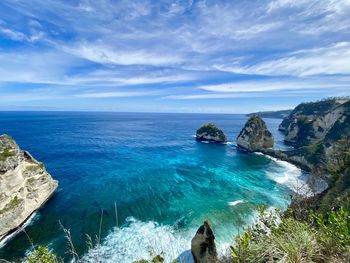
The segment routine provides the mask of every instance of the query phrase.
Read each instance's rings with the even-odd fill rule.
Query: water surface
[[[190,239],[204,219],[209,219],[216,234],[218,245],[223,247],[246,225],[250,223],[259,205],[263,204],[284,209],[289,203],[292,181],[288,179],[301,175],[300,171],[293,166],[280,162],[276,162],[264,156],[239,152],[232,144],[224,145],[198,143],[193,137],[197,128],[205,122],[214,122],[223,129],[230,141],[234,141],[247,118],[243,115],[122,113],[62,112],[0,112],[0,133],[7,133],[15,139],[22,149],[28,150],[33,156],[44,163],[47,169],[59,183],[58,191],[35,218],[34,222],[25,230],[35,244],[46,244],[62,257],[68,257],[65,253],[67,246],[58,222],[70,229],[77,250],[81,255],[86,254],[86,234],[98,235],[100,220],[102,214],[101,246],[90,254],[102,253],[112,262],[128,262],[141,256],[147,256],[150,244],[155,251],[162,250],[174,256],[189,247]],[[15,237],[4,247],[0,249],[0,258],[12,259],[22,257],[31,246],[26,235],[22,233]],[[276,130],[281,120],[265,119],[274,136],[279,148],[283,148],[282,135]],[[115,206],[117,207],[117,221]]]

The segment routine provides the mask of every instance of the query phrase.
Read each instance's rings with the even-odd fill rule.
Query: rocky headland
[[[219,143],[223,143],[227,142],[227,139],[223,131],[217,127],[216,126],[215,124],[209,123],[202,126],[197,130],[196,135],[196,139],[200,141],[206,141]]]
[[[270,156],[293,164],[310,173],[309,179],[309,183],[312,188],[318,188],[314,184],[318,184],[322,181],[327,183],[322,186],[328,185],[328,189],[322,188],[323,192],[316,197],[327,201],[327,207],[337,207],[337,202],[343,201],[349,198],[350,192],[349,188],[350,172],[346,167],[350,156],[350,99],[346,98],[332,98],[314,102],[306,103],[302,103],[295,108],[282,122],[278,129],[285,134],[285,139],[286,143],[295,146],[290,150],[277,150],[270,147],[271,143],[264,147],[263,145],[265,134],[269,134],[265,125],[257,125],[260,121],[253,121],[252,118],[258,120],[258,118],[252,116],[242,130],[237,139],[237,145],[242,148],[252,152],[260,152]],[[321,206],[323,201],[314,201],[314,206]]]
[[[55,191],[58,185],[57,181],[52,179],[51,175],[47,172],[43,164],[34,159],[29,153],[20,149],[14,140],[7,135],[1,135],[0,138],[0,241],[17,229],[36,211],[50,198]]]

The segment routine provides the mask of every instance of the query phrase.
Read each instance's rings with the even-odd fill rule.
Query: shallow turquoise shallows
[[[301,172],[293,166],[282,162],[277,162],[262,155],[244,153],[237,151],[233,144],[222,145],[201,143],[194,140],[195,129],[207,122],[213,122],[223,129],[230,142],[234,142],[247,117],[242,115],[110,113],[30,112],[0,112],[0,133],[7,133],[15,139],[22,149],[28,150],[34,157],[43,162],[53,177],[59,181],[58,191],[36,216],[26,231],[28,235],[36,245],[45,244],[61,257],[68,258],[66,252],[67,244],[59,223],[70,229],[76,249],[85,260],[93,262],[93,257],[98,254],[103,256],[105,262],[129,262],[140,257],[147,257],[149,250],[166,252],[168,259],[175,257],[190,247],[190,240],[203,220],[208,219],[213,227],[219,249],[223,249],[243,227],[252,222],[259,205],[265,204],[272,207],[286,208],[290,200],[291,188],[296,177],[300,176]],[[26,235],[22,233],[13,238],[6,246],[0,249],[0,258],[12,259],[23,257],[30,249],[30,244]],[[281,120],[265,119],[277,142],[277,147],[284,147],[277,127]],[[101,219],[101,241],[98,247],[88,252],[86,244],[86,233],[94,238],[98,235]]]

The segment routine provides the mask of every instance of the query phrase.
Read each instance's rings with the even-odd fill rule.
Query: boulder
[[[208,222],[206,220],[200,227],[197,231],[194,237],[191,241],[191,251],[195,262],[198,263],[213,263],[217,262],[217,252],[215,242],[215,237],[213,232]]]
[[[224,133],[221,129],[217,128],[215,124],[209,123],[208,123],[199,128],[196,133],[196,139],[200,141],[208,141],[212,142],[223,143],[227,142],[227,139]]]
[[[264,149],[272,148],[274,144],[274,140],[272,135],[270,131],[268,130],[266,125],[264,121],[257,115],[252,115],[248,120],[243,128],[237,138],[237,145],[245,150],[253,152],[256,151],[260,151]]]

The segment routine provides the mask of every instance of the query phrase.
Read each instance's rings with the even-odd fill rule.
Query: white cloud
[[[276,76],[286,75],[293,76],[301,76],[339,74],[350,74],[350,42],[342,42],[326,47],[310,49],[293,52],[286,56],[278,59],[265,61],[251,66],[241,66],[236,64],[232,66],[228,65],[214,65],[215,69],[237,73]]]
[[[154,66],[178,64],[184,60],[176,53],[172,55],[168,54],[157,53],[153,51],[141,50],[134,50],[136,49],[126,50],[118,49],[118,47],[113,48],[109,46],[94,44],[83,43],[75,47],[69,46],[61,47],[66,52],[85,59],[98,63],[105,64],[128,65],[154,65]]]
[[[101,92],[85,93],[79,94],[74,96],[81,98],[104,98],[123,97],[130,97],[145,96],[150,95],[150,92],[141,92],[123,91],[116,91],[112,92]]]
[[[27,36],[24,34],[20,32],[5,28],[0,28],[0,33],[1,33],[11,39],[16,41],[20,41],[27,40]]]

